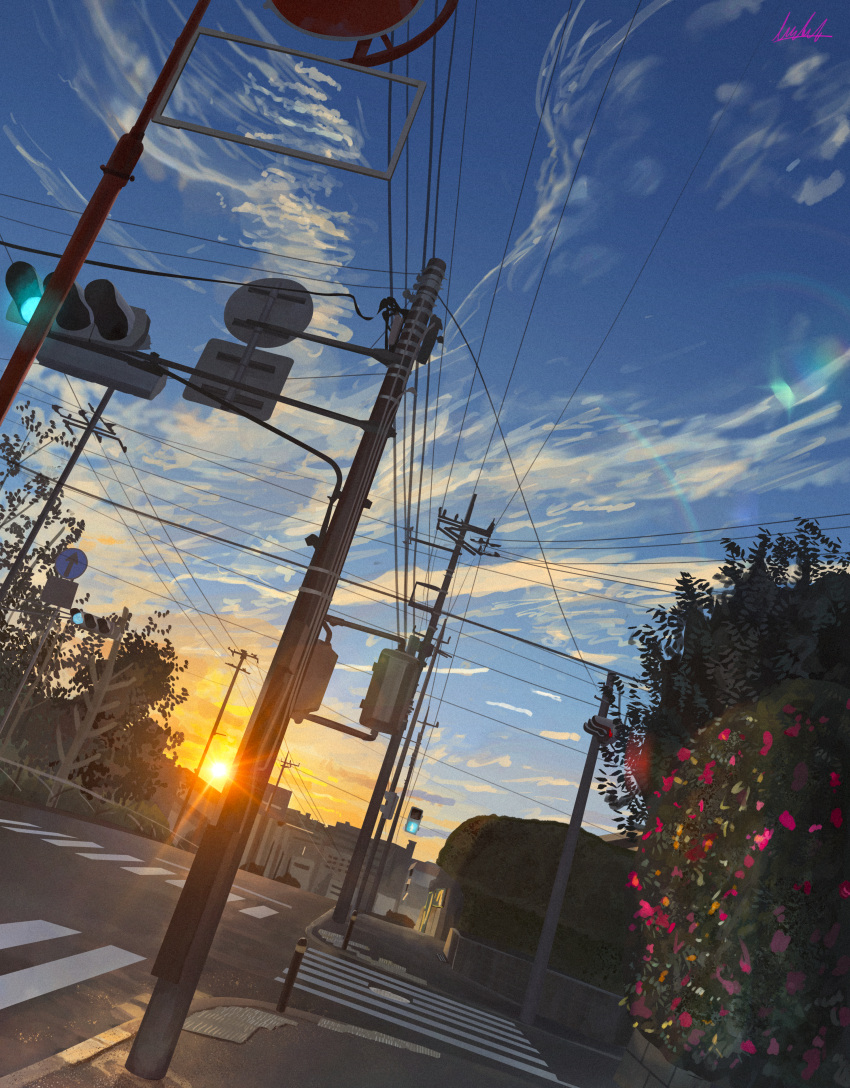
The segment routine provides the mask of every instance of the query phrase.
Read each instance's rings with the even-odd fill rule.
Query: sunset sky
[[[359,319],[347,291],[368,318],[391,293],[398,301],[432,254],[449,265],[438,308],[446,339],[416,376],[357,533],[332,613],[394,633],[412,631],[412,610],[396,606],[417,581],[439,582],[447,554],[419,544],[403,570],[403,495],[410,478],[416,536],[435,540],[438,507],[461,515],[476,492],[475,524],[494,522],[500,557],[462,560],[449,610],[497,630],[449,621],[450,644],[425,705],[428,728],[413,798],[426,811],[415,854],[431,861],[456,824],[480,812],[564,820],[572,809],[605,667],[640,675],[629,631],[669,597],[680,570],[710,579],[723,557],[721,536],[746,544],[763,524],[787,532],[802,514],[839,535],[847,523],[850,321],[847,175],[850,152],[850,17],[838,2],[816,14],[830,38],[774,42],[789,6],[764,0],[650,0],[628,3],[460,0],[456,15],[430,43],[395,64],[394,72],[428,84],[392,182],[164,125],[150,125],[142,161],[90,256],[137,271],[85,267],[80,284],[104,275],[151,318],[151,350],[193,366],[210,338],[233,339],[223,320],[225,302],[240,283],[280,274],[314,291],[312,332],[367,346],[379,341],[383,321]],[[212,759],[232,757],[311,553],[304,538],[319,528],[334,477],[326,464],[253,423],[185,400],[175,381],[151,403],[116,393],[105,415],[128,448],[91,442],[64,500],[87,524],[80,545],[91,562],[80,583],[98,613],[129,608],[138,620],[167,607],[190,696],[174,720],[187,737],[180,760],[194,767],[230,679],[230,646],[260,657],[235,688]],[[60,253],[119,135],[130,127],[192,5],[148,0],[31,0],[6,13],[1,53],[0,228],[8,260],[30,260],[43,278],[57,261],[15,246]],[[390,116],[394,144],[413,93],[370,74],[207,37],[179,81],[167,115],[239,134],[249,133],[383,170]],[[360,823],[384,749],[309,723],[289,725],[285,743],[298,768],[283,777],[295,807],[327,822]],[[384,368],[371,359],[298,340],[276,350],[295,360],[283,394],[359,418],[367,417]],[[258,0],[212,0],[204,26],[330,59],[349,57],[352,46],[299,35]],[[340,661],[322,713],[356,722],[372,663],[386,642],[338,627],[332,639]],[[348,466],[360,434],[355,428],[280,405],[271,422]],[[95,403],[104,390],[35,365],[23,393],[41,411]],[[592,793],[583,826],[598,835],[616,831],[611,810]],[[0,357],[8,360],[21,328],[2,322]],[[408,26],[417,34],[434,13],[427,0]],[[52,452],[40,465],[55,476],[63,457]],[[788,22],[803,25],[811,9],[798,8]]]

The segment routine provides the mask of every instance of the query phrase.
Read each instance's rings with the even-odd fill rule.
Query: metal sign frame
[[[350,163],[340,162],[332,158],[303,151],[267,141],[246,137],[186,121],[165,117],[164,112],[182,73],[201,35],[217,38],[322,63],[364,74],[364,69],[360,65],[328,58],[200,26],[193,34],[190,46],[185,53],[183,60],[169,81],[166,92],[151,119],[155,123],[214,137],[344,170],[389,181],[392,177],[425,90],[427,82],[391,73],[369,71],[369,75],[414,88],[416,93],[387,167],[385,171]]]

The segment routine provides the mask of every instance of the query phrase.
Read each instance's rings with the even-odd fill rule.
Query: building
[[[436,863],[424,861],[416,861],[409,866],[404,884],[400,890],[394,909],[396,913],[404,914],[416,923],[419,919],[423,908],[427,904],[429,892],[436,879],[443,873]]]

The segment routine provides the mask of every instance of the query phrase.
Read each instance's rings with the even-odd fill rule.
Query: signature
[[[815,31],[812,31],[809,25],[815,15],[814,11],[802,28],[798,31],[796,27],[786,28],[786,25],[790,16],[789,12],[780,30],[772,40],[775,42],[787,40],[794,40],[798,38],[808,38],[817,42],[822,37],[827,37],[831,39],[832,35],[821,33],[827,21],[826,18]]]

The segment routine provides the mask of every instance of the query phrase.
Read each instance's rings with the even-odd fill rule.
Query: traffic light
[[[617,725],[613,720],[596,715],[585,723],[583,728],[587,732],[600,738],[601,744],[607,744],[614,740],[617,734]]]
[[[11,264],[5,275],[5,284],[13,300],[6,313],[7,320],[26,325],[31,320],[43,292],[41,284],[33,266],[22,260]]]
[[[414,835],[418,834],[423,814],[422,808],[411,807],[409,811],[408,818],[405,824],[405,832]]]
[[[118,625],[116,620],[103,617],[98,617],[92,614],[84,612],[79,609],[73,609],[71,615],[72,621],[77,625],[82,627],[87,631],[94,633],[106,638],[114,638],[118,630]]]
[[[385,820],[389,820],[393,817],[398,799],[398,794],[391,791],[385,791],[384,797],[384,801],[380,807],[380,813]]]
[[[416,657],[401,650],[383,649],[373,667],[373,674],[365,697],[361,704],[360,724],[384,732],[393,732],[401,726],[407,708],[415,692],[421,667]]]
[[[82,291],[76,284],[72,286],[38,355],[37,363],[59,372],[113,388],[117,391],[151,400],[165,387],[166,377],[133,366],[103,350],[93,350],[94,346],[115,351],[136,351],[149,347],[150,318],[144,310],[129,305],[109,280],[98,279],[88,283]],[[6,314],[7,321],[27,325],[43,293],[50,283],[51,275],[45,277],[43,290],[35,269],[26,262],[15,262],[6,271],[5,282],[12,299]],[[56,335],[73,338],[74,344],[55,339]]]

